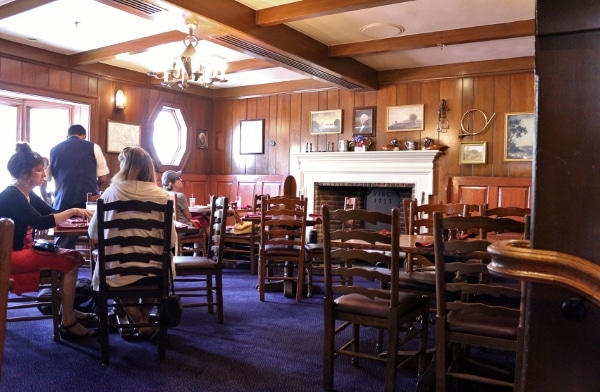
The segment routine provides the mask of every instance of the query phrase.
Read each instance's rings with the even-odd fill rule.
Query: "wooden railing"
[[[528,240],[507,240],[494,243],[487,248],[493,259],[488,266],[490,271],[503,276],[516,278],[532,282],[555,284],[573,291],[587,299],[596,305],[600,307],[600,266],[588,260],[572,255],[556,251],[535,249],[531,249]]]

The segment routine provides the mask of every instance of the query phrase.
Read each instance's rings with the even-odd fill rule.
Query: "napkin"
[[[415,242],[415,246],[419,248],[426,249],[430,249],[430,250],[434,249],[434,242],[432,241],[430,242]]]
[[[230,232],[232,234],[247,234],[251,233],[252,229],[252,222],[242,222],[240,223],[236,223],[233,227]]]

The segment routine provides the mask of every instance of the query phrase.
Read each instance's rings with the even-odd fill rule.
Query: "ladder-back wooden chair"
[[[165,358],[168,327],[165,318],[160,316],[164,299],[168,296],[171,277],[171,238],[173,227],[173,201],[169,200],[164,204],[138,200],[118,201],[106,203],[100,198],[97,203],[98,257],[99,286],[97,311],[99,323],[99,339],[103,364],[109,364],[109,327],[108,308],[123,308],[122,299],[142,299],[139,306],[155,306],[158,311],[158,320],[150,320],[146,323],[129,323],[127,328],[158,327],[157,340],[159,361]],[[111,277],[144,276],[139,280],[125,286],[110,286],[107,282]]]
[[[217,309],[217,322],[222,324],[224,319],[223,310],[223,285],[222,281],[223,269],[223,249],[225,225],[228,208],[228,198],[212,196],[210,201],[211,209],[209,221],[209,229],[207,250],[205,256],[173,256],[176,273],[176,277],[174,283],[175,293],[185,300],[182,305],[186,308],[193,307],[207,307],[211,315]],[[198,300],[203,297],[206,300]]]
[[[385,391],[395,391],[396,372],[418,356],[419,362],[418,374],[424,372],[428,325],[429,297],[400,291],[398,287],[398,279],[400,267],[400,209],[391,209],[391,214],[360,209],[331,211],[326,204],[322,208],[324,235],[325,290],[324,307],[324,344],[323,389],[334,390],[334,359],[344,356],[351,356],[353,365],[358,366],[359,359],[368,359],[385,363]],[[372,327],[378,332],[384,330],[387,334],[386,355],[382,355],[377,346],[367,349],[360,342],[360,328]],[[390,233],[376,232],[359,229],[346,230],[332,226],[332,221],[344,222],[350,220],[365,222],[374,224],[383,223],[391,225]],[[418,348],[401,360],[399,349],[415,338],[419,339]],[[333,275],[342,276],[353,283],[349,285],[334,282]],[[352,330],[349,339],[344,338],[346,328]],[[388,251],[380,250],[382,244],[389,247]]]
[[[235,218],[235,225],[231,227],[227,227],[225,234],[224,250],[223,261],[225,266],[231,265],[234,266],[241,262],[249,261],[251,274],[257,274],[258,256],[257,258],[260,234],[260,227],[258,223],[243,221],[236,208],[231,208]],[[252,213],[260,212],[262,195],[256,195],[254,196]],[[242,232],[238,232],[239,228],[241,228]],[[265,194],[267,198],[271,196]]]
[[[14,231],[14,224],[12,220],[7,218],[0,218],[0,302],[0,376],[1,378],[3,360],[5,336],[6,331],[7,313],[8,297],[12,251]]]
[[[263,197],[261,201],[261,209],[259,265],[259,296],[261,301],[265,301],[266,282],[282,281],[287,295],[293,294],[287,289],[293,286],[296,282],[296,300],[300,303],[302,296],[304,283],[305,267],[306,220],[307,214],[306,207],[308,199],[292,196],[278,196],[269,198]]]
[[[494,282],[491,278],[487,266],[491,258],[487,250],[490,242],[482,238],[466,240],[448,239],[448,230],[466,232],[471,229],[480,229],[497,232],[524,232],[524,223],[505,218],[494,219],[489,217],[450,217],[444,218],[440,212],[433,212],[436,288],[436,391],[447,392],[450,380],[466,380],[472,382],[483,383],[520,390],[522,357],[524,344],[525,300],[524,283],[510,284]],[[474,360],[469,354],[470,345],[516,352],[515,369],[503,369],[488,363]],[[455,293],[452,300],[448,300],[448,293]],[[448,280],[447,275],[452,275],[454,279]]]

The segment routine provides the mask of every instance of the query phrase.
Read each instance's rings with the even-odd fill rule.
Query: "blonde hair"
[[[139,181],[156,183],[156,177],[152,158],[150,156],[143,148],[135,146],[137,147],[125,147],[120,153],[118,158],[120,163],[120,171],[113,177],[111,182],[114,183],[125,181]]]

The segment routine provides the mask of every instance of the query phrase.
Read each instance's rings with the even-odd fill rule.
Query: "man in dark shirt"
[[[86,140],[86,129],[79,124],[69,127],[67,139],[51,149],[50,156],[49,178],[55,180],[55,195],[53,206],[54,210],[63,211],[70,208],[86,208],[87,192],[97,195],[100,191],[99,185],[106,180],[109,170],[101,148],[96,144]],[[60,247],[74,249],[77,237],[70,237],[58,237],[54,240]]]

